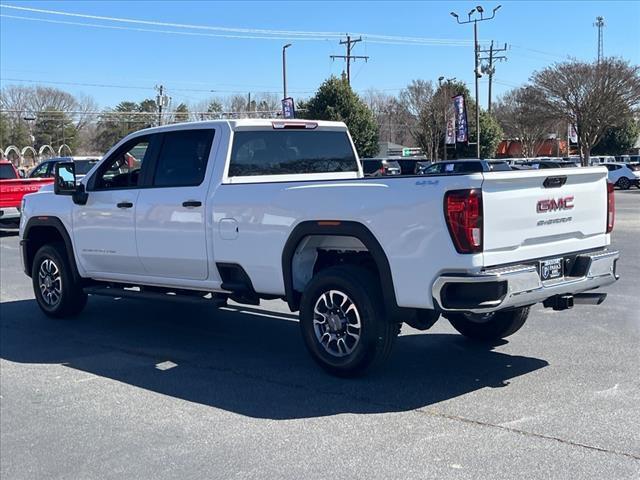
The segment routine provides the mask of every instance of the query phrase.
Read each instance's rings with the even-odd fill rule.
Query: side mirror
[[[75,165],[73,162],[61,162],[55,164],[54,171],[54,193],[58,195],[72,195],[76,190]]]
[[[26,176],[25,172],[23,170],[19,170],[19,174],[20,178],[25,178]]]

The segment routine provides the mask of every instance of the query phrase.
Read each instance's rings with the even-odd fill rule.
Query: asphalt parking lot
[[[4,230],[0,239],[0,471],[1,479],[78,478],[399,478],[470,478],[637,479],[640,473],[640,189],[616,193],[617,218],[613,241],[622,254],[618,269],[622,280],[606,289],[610,295],[601,307],[581,306],[558,314],[536,306],[526,326],[507,342],[489,349],[472,345],[441,320],[429,333],[404,327],[389,364],[374,374],[359,380],[339,380],[322,373],[305,353],[296,319],[281,302],[266,302],[259,308],[233,307],[218,311],[202,306],[94,298],[79,319],[55,322],[42,315],[34,302],[29,279],[21,273],[16,233]]]

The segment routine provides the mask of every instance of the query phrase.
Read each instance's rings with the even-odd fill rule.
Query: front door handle
[[[121,202],[117,204],[118,209],[119,208],[131,208],[133,207],[133,203],[129,202]]]
[[[202,204],[202,202],[193,200],[189,200],[182,203],[182,206],[185,207],[200,207]]]

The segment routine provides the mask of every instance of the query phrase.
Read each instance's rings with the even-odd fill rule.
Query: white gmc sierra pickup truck
[[[76,315],[84,308],[88,295],[197,300],[220,306],[229,298],[240,303],[256,304],[262,299],[284,298],[292,311],[299,311],[302,336],[313,358],[330,373],[346,376],[363,373],[387,357],[403,322],[424,330],[444,315],[461,334],[476,340],[494,341],[515,333],[525,322],[531,305],[541,302],[557,311],[572,307],[574,303],[601,304],[606,294],[587,292],[615,281],[618,252],[607,249],[614,220],[614,196],[604,168],[569,168],[556,171],[514,171],[365,178],[350,135],[344,123],[311,121],[230,120],[172,125],[139,131],[122,140],[76,185],[73,163],[57,164],[55,183],[23,199],[20,232],[24,270],[32,279],[36,300],[44,313],[55,318]]]

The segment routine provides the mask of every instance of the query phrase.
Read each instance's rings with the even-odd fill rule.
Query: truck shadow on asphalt
[[[73,375],[91,390],[90,374],[97,376],[96,381],[110,379],[154,392],[256,418],[285,419],[316,417],[346,413],[376,413],[412,410],[441,402],[487,387],[508,387],[509,380],[545,367],[548,363],[541,359],[510,355],[472,344],[459,335],[427,333],[399,336],[391,359],[380,370],[364,378],[349,380],[333,378],[319,369],[309,357],[302,342],[296,315],[242,307],[218,310],[205,306],[158,302],[154,303],[92,297],[84,313],[73,320],[52,320],[41,314],[34,300],[6,302],[0,305],[0,357],[7,361],[31,364],[61,364],[76,370]]]

